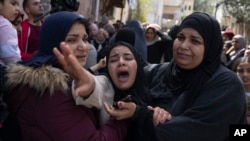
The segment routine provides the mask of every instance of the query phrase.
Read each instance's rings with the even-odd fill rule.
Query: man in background
[[[42,20],[35,21],[36,19],[42,15],[43,15],[44,11],[43,7],[40,0],[23,0],[23,9],[24,11],[27,15],[27,19],[25,19],[22,23],[22,33],[18,35],[19,49],[20,47],[22,60],[26,60],[30,58],[38,49],[38,41],[41,27],[42,23]]]

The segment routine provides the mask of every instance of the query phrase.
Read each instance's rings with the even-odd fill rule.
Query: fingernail
[[[120,102],[118,102],[118,106],[121,107],[122,105],[122,103]]]

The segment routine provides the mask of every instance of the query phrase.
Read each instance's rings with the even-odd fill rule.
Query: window
[[[174,19],[174,14],[163,14],[163,18],[166,19]]]

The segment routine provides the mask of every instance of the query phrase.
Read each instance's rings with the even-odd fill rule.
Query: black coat
[[[183,108],[187,102],[184,102],[185,92],[181,94],[177,95],[173,94],[167,87],[162,80],[164,77],[166,69],[168,65],[167,63],[157,65],[148,65],[145,69],[146,75],[148,82],[152,82],[149,85],[151,91],[151,95],[152,101],[154,106],[158,106],[163,107],[167,110],[172,114],[172,119],[166,122],[155,127],[155,132],[153,132],[157,134],[159,141],[164,141],[168,140],[173,141],[183,141],[181,140],[190,141],[219,141],[228,140],[229,136],[229,128],[230,124],[246,124],[246,116],[245,95],[243,86],[238,78],[235,73],[222,66],[221,65],[208,81],[205,86],[205,88],[201,90],[195,99],[192,99],[192,105],[187,108]],[[140,115],[141,118],[145,116],[144,115]]]

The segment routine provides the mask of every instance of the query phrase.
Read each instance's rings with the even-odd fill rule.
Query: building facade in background
[[[163,14],[162,17],[162,26],[164,30],[166,30],[170,28],[172,26],[180,23],[182,19],[193,12],[194,0],[164,0]]]

